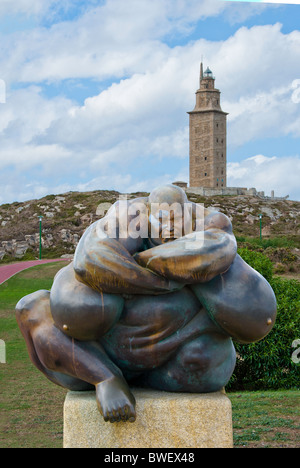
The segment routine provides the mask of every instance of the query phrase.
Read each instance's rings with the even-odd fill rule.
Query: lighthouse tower
[[[226,178],[226,143],[227,125],[226,121],[228,113],[222,111],[220,103],[220,91],[215,88],[215,79],[211,70],[208,67],[203,73],[203,65],[201,62],[200,71],[200,87],[196,93],[196,104],[194,110],[189,112],[190,146],[190,178],[189,183],[190,187],[202,187],[219,188],[226,187],[227,183]]]

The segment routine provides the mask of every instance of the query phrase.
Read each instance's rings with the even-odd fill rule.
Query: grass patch
[[[42,265],[20,273],[0,286],[0,338],[6,342],[6,354],[7,360],[6,364],[0,364],[0,384],[1,388],[0,407],[1,414],[0,423],[0,448],[62,448],[63,426],[63,406],[66,390],[52,384],[34,367],[29,358],[26,346],[15,319],[14,309],[16,304],[24,295],[29,294],[39,289],[47,289],[51,288],[54,276],[64,265],[60,262],[58,263]]]
[[[22,272],[0,286],[0,338],[5,340],[7,347],[7,364],[0,364],[0,384],[1,388],[0,407],[1,414],[0,423],[0,448],[61,448],[63,444],[63,405],[67,391],[49,382],[33,365],[29,359],[25,343],[17,325],[14,314],[14,307],[21,297],[39,289],[50,289],[55,275],[63,266],[60,262],[38,266]],[[249,448],[264,447],[268,448],[287,447],[299,447],[299,391],[287,390],[289,391],[243,392],[228,393],[233,409],[233,420],[234,442],[236,448],[245,447]]]
[[[17,302],[26,295],[41,289],[50,289],[53,282],[53,279],[57,271],[66,265],[63,263],[59,262],[57,263],[50,263],[31,268],[15,276],[8,281],[0,285],[0,309],[14,309]]]
[[[294,390],[280,391],[250,392],[234,393],[227,393],[228,396],[231,401],[233,410],[233,423],[234,447],[261,448],[295,448],[300,447],[299,432],[300,400],[299,391]]]

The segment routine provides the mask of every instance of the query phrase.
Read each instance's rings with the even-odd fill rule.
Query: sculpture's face
[[[162,208],[156,208],[152,209],[149,218],[149,231],[151,239],[154,244],[159,245],[173,240],[182,237],[184,234],[184,207],[179,204],[174,204],[170,207],[166,205]]]
[[[185,193],[183,190],[173,186],[166,186],[153,191],[149,198],[149,235],[152,241],[155,245],[159,245],[181,237],[186,234],[185,226],[189,225],[190,215],[185,208],[187,201]]]

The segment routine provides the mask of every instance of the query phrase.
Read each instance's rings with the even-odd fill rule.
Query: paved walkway
[[[39,265],[48,263],[52,263],[60,261],[68,262],[70,260],[66,259],[55,259],[53,260],[39,260],[33,261],[19,262],[15,264],[12,264],[0,266],[0,285],[16,274],[26,269]]]

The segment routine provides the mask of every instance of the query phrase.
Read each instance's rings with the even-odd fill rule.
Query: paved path
[[[63,261],[67,262],[70,260],[66,259],[57,259],[53,260],[39,260],[33,261],[19,262],[15,264],[12,264],[0,266],[0,284],[4,283],[6,281],[13,276],[20,272],[24,270],[32,267],[35,266],[48,263],[52,263],[60,261],[64,262]]]

